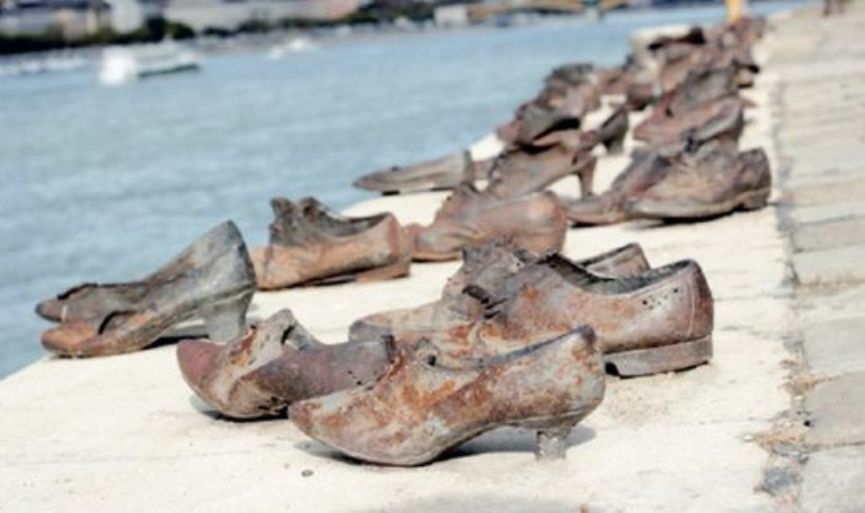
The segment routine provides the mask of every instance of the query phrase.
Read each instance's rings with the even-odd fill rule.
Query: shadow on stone
[[[578,502],[570,503],[533,498],[478,495],[476,496],[448,497],[437,497],[409,500],[396,504],[388,504],[382,508],[358,510],[353,513],[379,513],[387,511],[389,513],[458,513],[462,512],[481,513],[508,513],[512,512],[553,513],[580,513],[584,512],[601,513],[599,509]]]
[[[475,455],[491,453],[506,453],[521,452],[531,456],[535,450],[535,431],[506,427],[485,433],[459,446],[446,451],[431,463],[447,461]],[[295,444],[296,448],[314,456],[343,462],[354,465],[368,465],[370,464],[347,456],[332,448],[313,440],[309,440]],[[568,448],[587,442],[595,437],[595,431],[590,428],[578,425],[572,431],[567,441]]]

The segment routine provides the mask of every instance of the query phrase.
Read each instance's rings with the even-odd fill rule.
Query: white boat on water
[[[72,71],[84,68],[89,64],[82,56],[76,56],[60,54],[50,54],[46,57],[40,56],[36,57],[12,58],[0,59],[0,77],[9,76],[21,76],[34,75],[55,72]]]
[[[99,74],[99,79],[102,84],[110,86],[123,84],[130,81],[153,76],[198,70],[200,66],[200,59],[196,53],[172,41],[165,41],[160,43],[120,47],[109,47],[103,50]]]
[[[278,60],[289,54],[309,52],[319,47],[311,38],[300,36],[302,37],[295,37],[280,44],[275,45],[269,49],[267,56],[273,60]]]

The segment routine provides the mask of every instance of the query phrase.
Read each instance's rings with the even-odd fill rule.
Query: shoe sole
[[[712,358],[713,352],[712,336],[710,335],[699,339],[652,348],[641,349],[604,354],[603,358],[606,365],[614,367],[619,376],[628,377],[670,372],[694,367],[706,363]]]
[[[649,205],[636,203],[635,208],[629,210],[630,213],[637,217],[673,220],[700,219],[720,216],[739,209],[748,211],[761,209],[766,206],[771,192],[769,188],[759,190],[746,192],[732,199],[710,206],[678,206],[666,205],[656,209]]]
[[[400,277],[408,275],[410,271],[410,260],[406,259],[388,265],[357,272],[353,272],[317,279],[299,284],[296,286],[321,286],[332,285],[350,282],[357,282],[359,283],[381,281]]]

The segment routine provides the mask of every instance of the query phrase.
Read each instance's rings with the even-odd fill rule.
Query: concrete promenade
[[[710,364],[684,372],[633,379],[610,378],[604,403],[573,431],[565,462],[537,464],[533,459],[533,434],[506,428],[482,435],[439,461],[414,469],[385,468],[349,461],[304,436],[289,421],[231,422],[216,417],[194,398],[179,376],[172,346],[166,345],[131,355],[85,360],[46,359],[0,381],[0,512],[58,511],[348,512],[660,512],[865,511],[865,418],[865,344],[860,342],[864,325],[865,267],[857,266],[865,251],[865,189],[861,148],[865,142],[865,37],[865,18],[857,11],[844,18],[823,21],[810,10],[779,18],[758,53],[766,67],[755,88],[745,94],[759,105],[749,111],[742,149],[764,146],[777,173],[771,206],[698,224],[659,225],[640,223],[569,231],[565,254],[583,257],[633,241],[641,242],[653,266],[691,257],[703,266],[716,300],[715,356]],[[265,316],[280,308],[291,307],[300,321],[327,342],[341,341],[353,319],[376,311],[419,304],[436,298],[457,263],[413,265],[411,277],[382,283],[337,285],[256,295],[252,316]],[[392,209],[403,222],[430,221],[443,193],[374,199],[348,210],[354,214]],[[598,189],[604,188],[627,163],[627,157],[601,158]],[[577,183],[568,178],[556,190],[576,195]]]
[[[798,333],[793,345],[800,356],[793,379],[794,407],[789,418],[803,422],[795,436],[776,447],[800,463],[799,505],[804,512],[865,512],[865,158],[865,7],[859,1],[843,16],[820,20],[803,12],[778,25],[773,41],[771,69],[779,76],[774,105],[777,121],[776,140],[782,172],[782,225],[790,239],[791,263],[796,279],[795,304]]]

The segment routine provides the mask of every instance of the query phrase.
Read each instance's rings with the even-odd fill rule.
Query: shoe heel
[[[698,366],[710,360],[713,353],[711,334],[703,338],[659,347],[605,354],[603,357],[605,364],[613,366],[618,374],[623,377],[647,375],[674,371]]]
[[[740,205],[742,210],[756,210],[764,208],[768,203],[768,199],[771,191],[759,191],[750,194],[743,199]]]
[[[537,437],[535,455],[537,461],[551,461],[564,459],[566,455],[567,443],[567,439],[570,433],[578,421],[578,418],[569,417],[562,419],[557,419],[548,425],[537,428]]]
[[[585,198],[592,195],[595,170],[597,161],[594,157],[591,157],[591,162],[584,165],[575,172],[579,180],[581,197]]]
[[[620,134],[615,136],[614,138],[603,141],[604,146],[608,155],[620,155],[624,153],[624,143],[626,132]]]
[[[250,292],[214,304],[204,308],[202,315],[209,338],[215,341],[226,341],[234,339],[242,335],[246,329],[246,313],[253,296]]]

